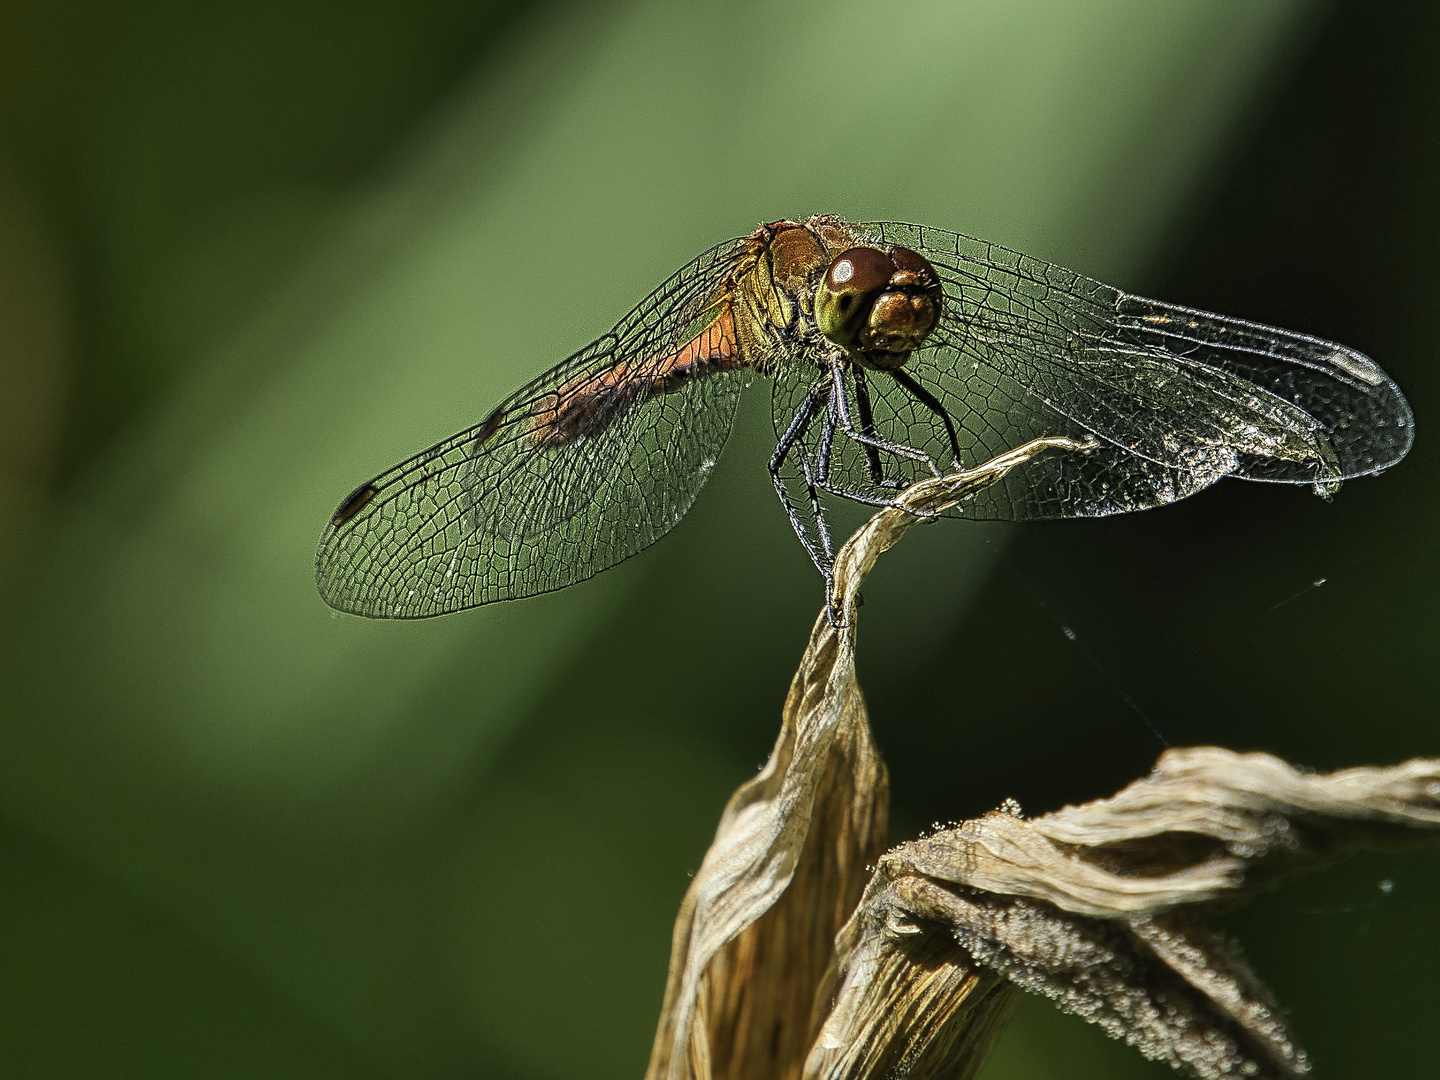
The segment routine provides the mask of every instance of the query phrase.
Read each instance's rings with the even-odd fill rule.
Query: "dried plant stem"
[[[1434,838],[1440,830],[1440,760],[1311,776],[1267,755],[1203,748],[1166,751],[1150,776],[1108,799],[1026,821],[1014,810],[998,811],[885,852],[888,777],[871,735],[855,671],[856,595],[877,557],[924,517],[955,504],[1041,454],[1089,450],[1075,439],[1040,438],[973,470],[916,484],[862,526],[837,553],[831,607],[820,615],[785,704],[779,736],[766,767],[734,793],[676,921],[669,978],[647,1080],[882,1080],[968,1080],[980,1069],[1022,989],[1040,993],[1151,1057],[1205,1079],[1240,1076],[1274,1080],[1303,1076],[1310,1067],[1267,991],[1228,944],[1201,925],[1201,917],[1288,876],[1308,872],[1359,847]]]

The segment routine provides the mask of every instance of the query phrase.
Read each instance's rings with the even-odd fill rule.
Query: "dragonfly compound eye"
[[[867,247],[856,247],[843,252],[832,261],[818,286],[815,301],[815,315],[820,331],[831,341],[848,348],[855,344],[858,332],[865,323],[872,303],[885,287],[896,270],[891,257],[878,249]]]
[[[817,289],[815,310],[818,327],[827,338],[849,349],[863,367],[891,370],[901,367],[913,351],[921,345],[939,317],[942,292],[938,275],[926,258],[909,249],[897,248],[889,255],[872,247],[850,249],[835,258]]]

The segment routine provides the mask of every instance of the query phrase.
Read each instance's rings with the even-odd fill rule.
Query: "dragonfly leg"
[[[837,426],[843,430],[843,406],[832,393],[827,405],[816,455],[816,472],[815,483],[821,490],[847,500],[878,507],[903,509],[919,517],[932,518],[939,516],[934,513],[904,506],[895,499],[851,490],[831,481],[830,474],[834,436]]]
[[[865,375],[860,367],[854,366],[852,370],[856,396],[856,402],[862,434],[872,439],[876,438],[872,407]],[[871,480],[878,486],[892,488],[900,488],[899,480],[886,480],[882,466],[878,448],[870,443],[862,443]]]
[[[812,484],[812,494],[817,488],[846,497],[850,496],[829,483],[829,471],[838,413],[836,396],[832,393],[828,396],[821,424],[820,438],[816,449],[815,470],[812,474],[807,460],[805,468],[807,478]],[[826,614],[831,626],[837,628],[843,625],[844,612],[838,607],[834,591],[833,555],[831,561],[832,571],[826,575]],[[816,496],[815,503],[818,527],[829,550],[828,526],[823,518],[823,511]]]
[[[851,417],[845,394],[844,380],[845,362],[842,356],[831,360],[831,381],[833,385],[833,398],[838,408],[837,418],[840,429],[852,440],[864,446],[887,452],[922,463],[930,470],[933,476],[939,477],[941,472],[934,460],[929,454],[905,445],[884,440],[856,429]]]
[[[938,400],[914,377],[899,369],[889,372],[897,383],[913,397],[940,418],[945,426],[953,454],[953,463],[955,470],[963,469],[962,456],[954,423],[948,412]]]
[[[824,553],[826,566],[833,566],[833,546],[828,526],[820,499],[816,471],[804,449],[802,442],[802,452],[799,456],[800,463],[811,505],[811,511],[820,543]],[[827,398],[826,411],[821,421],[822,426],[821,435],[822,441],[827,438],[826,431],[829,426],[829,402]],[[829,572],[822,571],[826,576],[829,582]]]
[[[820,504],[817,486],[802,440],[815,417],[820,401],[829,396],[829,386],[822,381],[809,391],[779,441],[769,463],[769,469],[777,494],[797,536],[814,564],[825,580],[828,599],[833,581],[833,556],[829,534]],[[791,500],[780,470],[797,444],[801,444],[800,462],[810,500],[819,540],[818,548],[808,535],[799,513]]]

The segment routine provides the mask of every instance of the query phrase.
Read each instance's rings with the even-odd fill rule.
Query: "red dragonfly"
[[[1101,516],[1171,504],[1225,477],[1310,485],[1327,498],[1343,480],[1384,470],[1405,456],[1413,440],[1412,413],[1394,382],[1364,354],[1325,340],[1134,296],[1014,251],[941,229],[894,223],[855,224],[819,214],[802,221],[778,221],[708,250],[664,282],[607,333],[502,402],[484,420],[364,483],[342,501],[321,538],[315,566],[320,594],[333,608],[379,618],[425,617],[563,588],[617,564],[659,540],[687,513],[723,450],[741,393],[755,375],[770,377],[777,444],[768,471],[797,535],[829,585],[833,551],[824,505],[832,497],[885,507],[908,484],[987,460],[1038,437],[1061,436],[1086,449],[1044,453],[946,513],[994,521]]]

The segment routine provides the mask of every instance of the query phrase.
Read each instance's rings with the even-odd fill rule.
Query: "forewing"
[[[1037,436],[1062,435],[1094,441],[1090,453],[1051,451],[957,509],[963,516],[1010,519],[1098,516],[1162,505],[1193,494],[1224,476],[1319,485],[1322,491],[1350,477],[1381,471],[1405,456],[1413,437],[1411,412],[1396,386],[1371,360],[1354,350],[1312,337],[1136,297],[1056,266],[972,238],[926,227],[887,223],[862,227],[882,242],[918,249],[937,266],[947,300],[940,325],[905,369],[942,401],[958,429],[965,463],[971,466]],[[948,438],[938,418],[882,373],[868,377],[878,434],[929,451],[943,467],[949,464]],[[840,439],[841,472],[854,486],[873,491],[869,463],[856,445]],[[886,471],[908,481],[926,475],[924,468],[887,455]]]
[[[646,548],[676,525],[703,486],[724,446],[747,373],[741,370],[715,370],[660,386],[678,349],[714,322],[721,308],[718,292],[740,243],[733,241],[706,252],[657,289],[610,332],[514,394],[481,422],[380,475],[346,498],[322,537],[316,559],[317,584],[325,601],[337,609],[373,617],[415,619],[549,591],[589,578]]]

